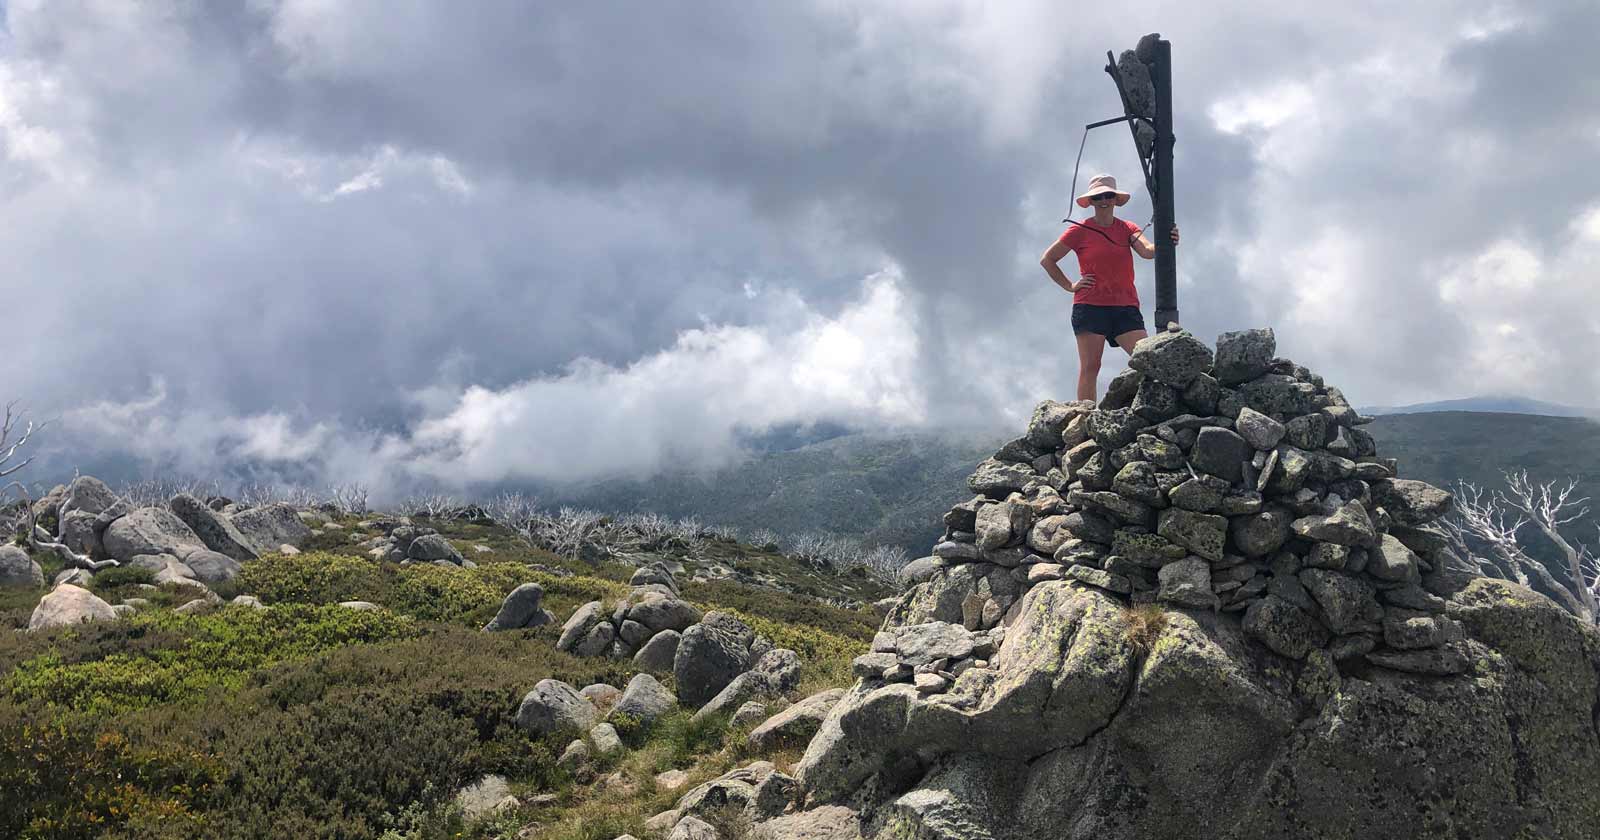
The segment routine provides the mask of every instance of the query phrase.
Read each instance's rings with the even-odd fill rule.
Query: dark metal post
[[[1175,216],[1174,201],[1173,147],[1175,139],[1172,130],[1171,44],[1166,39],[1156,40],[1154,60],[1151,73],[1155,94],[1154,128],[1156,135],[1154,150],[1155,210],[1154,230],[1156,286],[1155,328],[1158,332],[1179,321],[1176,288],[1176,262],[1175,247],[1170,238]]]

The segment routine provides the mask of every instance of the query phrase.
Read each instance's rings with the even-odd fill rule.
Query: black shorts
[[[1072,310],[1071,323],[1075,335],[1087,333],[1100,335],[1106,338],[1108,345],[1116,347],[1115,337],[1131,331],[1147,329],[1138,306],[1107,306],[1075,303]]]

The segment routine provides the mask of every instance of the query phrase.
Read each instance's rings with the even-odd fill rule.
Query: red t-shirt
[[[1141,230],[1137,224],[1115,217],[1110,227],[1101,228],[1091,220],[1071,225],[1058,241],[1077,254],[1081,274],[1094,274],[1094,285],[1075,292],[1073,303],[1106,306],[1140,306],[1134,282],[1133,252],[1130,246],[1133,236]]]

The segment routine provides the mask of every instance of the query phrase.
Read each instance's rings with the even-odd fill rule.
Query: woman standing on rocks
[[[1075,295],[1071,320],[1080,360],[1077,399],[1094,401],[1104,345],[1118,346],[1131,355],[1134,345],[1147,335],[1134,282],[1132,252],[1146,259],[1154,259],[1156,245],[1144,237],[1139,226],[1114,216],[1114,208],[1127,204],[1131,194],[1118,190],[1114,176],[1098,175],[1092,178],[1085,193],[1075,199],[1080,208],[1094,207],[1094,216],[1085,222],[1074,222],[1042,256],[1041,265],[1056,284]],[[1077,252],[1081,278],[1076,284],[1067,278],[1057,263],[1069,252]],[[1174,244],[1180,240],[1176,224],[1169,233]]]

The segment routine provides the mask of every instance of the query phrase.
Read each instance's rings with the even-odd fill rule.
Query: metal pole
[[[1171,65],[1171,43],[1162,39],[1157,41],[1151,74],[1155,92],[1155,111],[1154,128],[1156,135],[1154,153],[1156,193],[1154,230],[1156,287],[1155,329],[1159,332],[1179,321],[1176,288],[1176,254],[1169,234],[1174,225],[1173,154]]]

